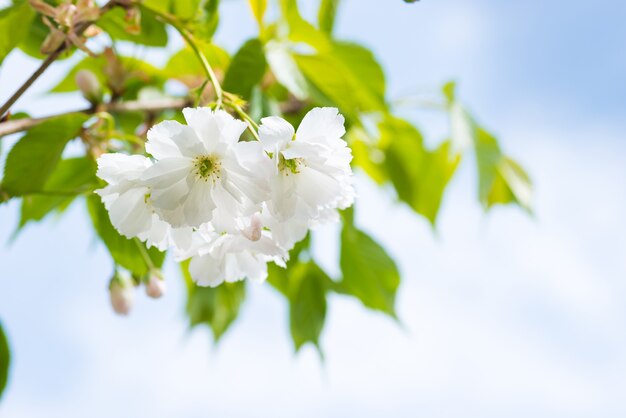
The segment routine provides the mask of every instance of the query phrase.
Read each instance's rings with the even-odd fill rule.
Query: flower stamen
[[[290,171],[293,174],[298,174],[300,171],[300,167],[305,164],[304,159],[300,158],[296,158],[288,159],[285,158],[282,153],[279,153],[278,159],[279,157],[278,166],[279,170],[286,175],[290,175]]]
[[[220,177],[221,169],[221,163],[217,156],[213,155],[202,155],[204,156],[199,156],[194,159],[195,173],[198,178],[206,181],[211,180],[215,183]]]

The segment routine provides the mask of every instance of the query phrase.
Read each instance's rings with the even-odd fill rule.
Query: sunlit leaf
[[[0,323],[0,399],[1,399],[8,380],[9,368],[11,360],[10,347],[9,349],[8,341],[2,326],[2,323]]]
[[[196,36],[205,41],[210,42],[219,24],[219,0],[205,0],[205,1],[198,18],[192,25],[192,31]]]
[[[295,269],[290,287],[290,293],[289,297],[290,307],[290,327],[292,338],[297,351],[306,343],[310,342],[319,348],[319,338],[324,326],[327,308],[326,295],[328,284],[331,280],[313,261],[299,266]]]
[[[161,71],[149,63],[133,57],[117,56],[122,65],[125,74],[124,83],[124,97],[134,99],[139,91],[147,86],[151,86],[162,87],[166,78]],[[77,73],[81,70],[88,70],[92,72],[100,82],[102,86],[106,88],[109,83],[109,77],[105,70],[108,65],[106,58],[102,55],[95,58],[87,57],[76,64],[57,85],[52,88],[51,92],[69,92],[78,90],[75,79]]]
[[[336,43],[329,52],[309,55],[295,55],[296,63],[308,80],[335,105],[343,112],[355,120],[361,112],[373,111],[387,112],[387,106],[385,100],[385,84],[383,72],[372,53],[356,44],[344,43]]]
[[[179,80],[189,87],[196,87],[202,83],[206,78],[206,74],[204,68],[190,47],[185,47],[172,55],[163,70],[164,76]],[[199,41],[198,44],[199,48],[211,64],[216,73],[223,74],[230,63],[230,58],[227,52],[221,48],[213,44]]]
[[[385,164],[387,172],[398,194],[399,199],[407,203],[418,213],[422,214],[434,224],[442,199],[444,191],[456,168],[460,159],[459,155],[451,152],[449,141],[443,142],[437,149],[430,151],[424,147],[421,134],[414,126],[403,120],[396,118],[388,118],[379,125],[383,142],[387,143]]]
[[[340,268],[344,277],[339,284],[343,292],[357,297],[366,307],[383,312],[395,317],[395,302],[396,294],[400,281],[400,276],[396,264],[383,248],[368,235],[350,223],[346,221],[342,230],[341,239]]]
[[[289,26],[289,40],[298,43],[305,43],[317,50],[319,52],[323,52],[330,48],[331,43],[327,35],[316,28],[302,17],[298,9],[298,4],[296,0],[280,0],[280,6],[285,23]]]
[[[270,41],[265,45],[266,59],[276,79],[294,95],[298,99],[303,100],[308,97],[309,91],[307,81],[298,66],[291,52],[285,43],[277,41]]]
[[[197,16],[200,11],[201,0],[173,0],[172,3],[172,9],[173,14],[179,18],[184,21],[192,19]]]
[[[35,12],[30,6],[28,1],[19,1],[4,9],[0,10],[0,65],[4,59],[28,34],[30,28],[30,24],[33,20],[35,16]]]
[[[178,0],[142,0],[142,6],[150,9],[151,10],[166,13],[170,13],[172,8],[172,3]],[[180,3],[187,3],[187,0],[181,0]]]
[[[56,210],[61,211],[68,207],[77,195],[95,186],[97,179],[95,175],[96,171],[96,165],[94,161],[86,157],[78,157],[69,159],[61,160],[46,182],[42,190],[42,194],[25,195],[22,200],[21,213],[19,228],[23,227],[28,221],[39,221],[52,211]]]
[[[496,204],[516,203],[526,210],[531,212],[531,204],[532,192],[530,179],[525,171],[515,162],[502,154],[496,139],[486,131],[478,128],[476,140],[476,155],[479,173],[479,190],[480,200],[487,209]]]
[[[296,266],[308,261],[310,257],[309,253],[310,239],[310,235],[307,235],[303,240],[295,244],[294,248],[289,251],[289,259],[286,264],[286,268],[280,267],[273,263],[268,263],[268,283],[285,296],[289,297],[291,290],[291,283],[295,280],[292,273]],[[305,261],[301,260],[301,258],[308,259]]]
[[[203,324],[209,326],[213,333],[214,339],[217,343],[238,316],[240,308],[245,298],[245,282],[224,283],[219,286],[214,288],[197,286],[193,281],[188,271],[189,260],[181,263],[181,268],[187,287],[187,304],[186,308],[190,323],[192,327]]]
[[[224,90],[239,95],[245,99],[249,99],[251,95],[253,87],[261,82],[267,66],[261,42],[257,39],[251,39],[244,43],[244,44],[233,57],[230,65],[224,79],[223,86]]]
[[[466,109],[456,99],[454,83],[447,83],[442,90],[448,102],[448,108],[450,117],[452,136],[453,152],[460,154],[469,150],[474,151],[477,163],[479,183],[479,199],[483,206],[487,209],[496,204],[516,204],[530,212],[532,200],[532,189],[529,177],[522,167],[503,153],[495,137],[479,125]]]
[[[267,0],[249,0],[249,4],[251,8],[253,14],[259,26],[259,27],[263,27],[263,20],[267,6]]]
[[[318,25],[321,31],[331,34],[333,30],[335,22],[338,7],[341,0],[321,0],[319,9],[318,14]]]
[[[110,35],[114,39],[119,40],[130,41],[139,44],[149,46],[162,47],[166,45],[168,38],[165,26],[161,21],[157,20],[153,12],[148,7],[141,7],[141,12],[140,29],[139,33],[135,34],[128,31],[128,23],[125,19],[125,11],[121,8],[114,8],[102,16],[98,21],[98,25]]]
[[[10,195],[17,196],[42,190],[43,186],[54,169],[68,141],[76,137],[79,133],[83,123],[87,120],[88,116],[81,114],[69,114],[62,116],[54,117],[29,130],[15,145],[11,150],[7,158],[2,185],[2,189]]]

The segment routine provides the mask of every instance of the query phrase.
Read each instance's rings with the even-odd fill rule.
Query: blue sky
[[[500,2],[493,0],[425,0],[409,6],[398,0],[345,0],[337,32],[343,37],[370,45],[386,67],[391,99],[434,90],[451,77],[459,81],[461,95],[479,119],[500,137],[502,146],[528,169],[535,183],[535,219],[514,208],[499,208],[485,216],[475,200],[475,181],[471,160],[465,161],[446,196],[436,235],[427,223],[361,178],[358,222],[385,244],[398,260],[404,276],[398,302],[404,328],[350,300],[334,295],[322,341],[327,357],[323,365],[312,348],[293,356],[283,301],[266,286],[252,286],[242,317],[218,347],[213,347],[206,331],[187,332],[183,314],[183,289],[173,266],[167,267],[169,293],[158,303],[141,296],[130,318],[115,317],[108,305],[106,286],[111,267],[105,252],[96,244],[80,205],[73,206],[63,220],[28,227],[13,244],[0,247],[0,314],[11,339],[15,357],[11,383],[0,406],[0,416],[93,417],[199,417],[294,416],[503,417],[620,417],[626,415],[626,257],[626,187],[626,116],[625,4],[615,1]],[[223,23],[217,39],[233,50],[256,29],[243,1],[228,1],[223,4]],[[18,104],[39,114],[78,106],[75,97],[54,100],[41,95],[62,73],[60,64]],[[0,70],[0,98],[6,98],[35,63],[16,52]],[[435,142],[447,135],[443,117],[402,107]],[[316,256],[330,272],[337,270],[333,252],[335,228],[327,228],[318,236]],[[7,242],[16,222],[18,205],[0,206],[0,242]],[[146,50],[146,56],[158,63],[161,57]]]

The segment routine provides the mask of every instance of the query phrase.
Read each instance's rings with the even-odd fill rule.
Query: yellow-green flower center
[[[220,178],[221,167],[221,163],[218,157],[214,155],[206,155],[204,156],[199,156],[194,159],[195,175],[200,179],[207,181],[210,179],[214,182]]]
[[[286,175],[292,174],[296,174],[300,172],[300,168],[304,163],[303,158],[297,158],[287,159],[279,152],[278,159],[278,169]]]

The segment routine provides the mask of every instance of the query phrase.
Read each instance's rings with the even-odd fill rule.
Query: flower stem
[[[217,77],[204,53],[199,48],[192,34],[185,28],[181,24],[175,16],[150,8],[150,10],[154,13],[161,19],[178,31],[192,50],[200,62],[215,91],[217,107],[221,106],[223,101],[223,91]]]
[[[4,104],[0,106],[0,121],[3,121],[3,119],[12,106],[30,87],[47,69],[62,53],[68,49],[70,44],[65,42],[49,55],[46,58],[37,69],[18,89]],[[80,23],[82,24],[76,26],[75,33],[78,37],[90,26],[95,22],[90,21]],[[100,8],[100,16],[102,15],[117,5],[116,0],[111,0]]]
[[[150,256],[143,244],[137,238],[133,238],[133,240],[137,246],[138,249],[141,254],[144,261],[148,267],[149,271],[153,272],[157,270],[154,265]]]

